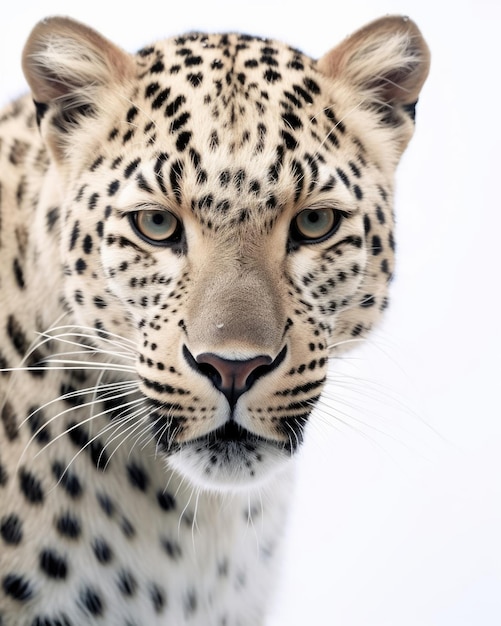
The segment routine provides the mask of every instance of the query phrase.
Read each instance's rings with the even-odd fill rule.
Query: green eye
[[[146,241],[154,245],[167,245],[179,241],[182,229],[181,223],[175,215],[168,211],[159,209],[157,210],[143,210],[137,211],[131,214],[131,222],[134,229],[139,236]]]
[[[341,220],[339,212],[331,208],[323,208],[317,209],[303,209],[294,219],[291,226],[291,236],[296,242],[311,243],[322,241],[334,233],[337,229]]]

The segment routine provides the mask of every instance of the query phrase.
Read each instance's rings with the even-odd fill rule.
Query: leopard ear
[[[389,16],[374,21],[356,32],[318,61],[318,69],[326,75],[344,80],[355,90],[361,106],[375,111],[378,115],[380,123],[396,128],[403,125],[401,136],[398,137],[404,148],[412,132],[405,132],[406,123],[409,119],[414,120],[415,106],[421,89],[428,75],[430,63],[430,55],[428,47],[415,23],[406,17]]]
[[[39,22],[34,28],[24,47],[23,56],[23,69],[36,105],[39,123],[49,109],[52,114],[51,144],[58,146],[64,143],[63,136],[78,127],[85,117],[93,116],[100,105],[105,107],[106,98],[103,94],[133,74],[134,66],[131,56],[90,28],[69,18],[53,17]]]

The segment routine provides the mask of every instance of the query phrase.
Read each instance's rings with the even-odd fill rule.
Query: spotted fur
[[[393,274],[393,175],[400,156],[412,135],[415,103],[428,70],[428,50],[416,26],[406,18],[390,17],[369,24],[316,62],[282,43],[238,34],[193,34],[158,42],[130,56],[86,26],[55,17],[37,24],[26,45],[22,62],[32,94],[14,102],[0,113],[0,623],[4,626],[148,625],[251,626],[263,624],[277,569],[295,459],[308,421],[325,384],[328,359],[368,333],[388,304],[387,288]]]

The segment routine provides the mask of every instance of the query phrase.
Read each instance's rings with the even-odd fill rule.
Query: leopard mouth
[[[193,446],[198,451],[207,450],[217,452],[224,452],[230,448],[236,450],[240,448],[242,452],[254,452],[258,449],[260,445],[269,445],[274,447],[278,450],[283,450],[290,454],[292,452],[289,443],[277,441],[259,436],[238,424],[233,419],[218,428],[198,438],[184,444]]]

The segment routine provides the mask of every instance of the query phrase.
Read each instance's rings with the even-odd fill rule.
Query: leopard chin
[[[187,479],[191,484],[204,490],[228,493],[258,489],[270,481],[290,466],[295,451],[289,443],[275,441],[263,438],[238,425],[232,420],[224,425],[201,437],[178,445],[176,449],[168,453],[167,460],[168,467]]]

